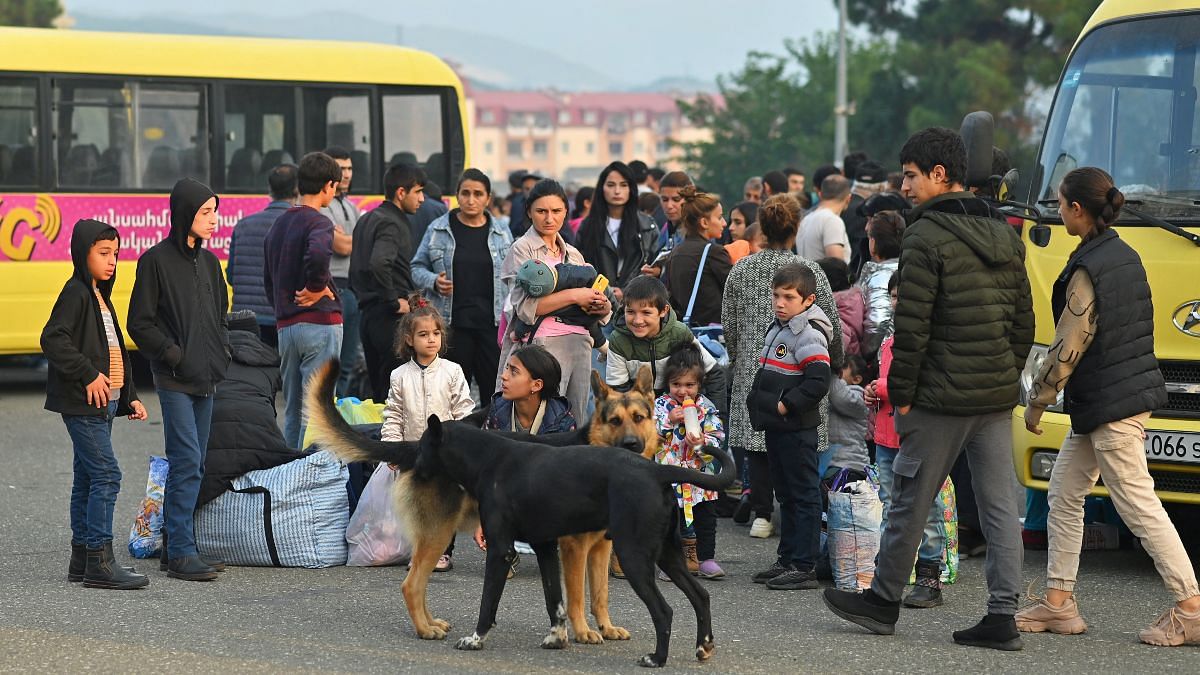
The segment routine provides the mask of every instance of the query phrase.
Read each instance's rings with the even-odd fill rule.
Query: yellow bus
[[[1111,174],[1133,208],[1124,211],[1117,226],[1121,237],[1140,253],[1153,293],[1156,353],[1168,387],[1168,405],[1154,412],[1146,428],[1146,453],[1159,496],[1165,502],[1200,504],[1200,109],[1196,96],[1200,83],[1200,4],[1165,0],[1109,0],[1101,4],[1086,25],[1065,66],[1050,111],[1031,190],[1031,201],[1038,201],[1046,226],[1023,228],[1037,320],[1036,343],[1022,377],[1024,394],[1053,337],[1055,319],[1051,310],[1051,287],[1078,241],[1066,233],[1057,210],[1057,187],[1063,175],[1076,167],[1099,166]],[[1024,429],[1022,406],[1014,412],[1014,458],[1019,477],[1025,486],[1045,490],[1058,449],[1071,424],[1058,405],[1042,418],[1043,436],[1034,436]],[[1108,495],[1102,484],[1094,494]]]
[[[364,43],[88,32],[0,27],[0,262],[0,354],[39,354],[39,335],[55,298],[71,271],[69,246],[73,224],[83,218],[97,218],[119,229],[122,245],[114,302],[124,314],[138,256],[169,232],[168,192],[178,178],[190,176],[208,184],[221,196],[219,228],[208,246],[224,260],[234,223],[266,205],[266,173],[277,164],[296,161],[305,153],[336,145],[351,151],[355,172],[351,195],[366,207],[380,200],[382,173],[392,161],[422,165],[432,181],[446,187],[467,163],[466,110],[461,81],[448,65],[429,53],[393,46]]]

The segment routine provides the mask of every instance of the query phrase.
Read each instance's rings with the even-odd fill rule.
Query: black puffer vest
[[[1108,229],[1080,247],[1071,257],[1054,285],[1052,299],[1054,316],[1061,316],[1067,304],[1066,291],[1069,280],[1077,269],[1085,269],[1095,289],[1098,320],[1095,338],[1083,356],[1066,385],[1064,396],[1065,410],[1070,414],[1073,431],[1082,434],[1090,433],[1101,425],[1159,408],[1167,403],[1165,384],[1154,351],[1152,297],[1144,268],[1136,251],[1122,241],[1114,230]]]

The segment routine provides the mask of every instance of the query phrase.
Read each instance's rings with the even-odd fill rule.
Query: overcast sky
[[[206,0],[62,0],[69,14],[74,11],[107,16],[172,15],[181,19],[202,16],[211,21],[225,12],[252,13],[264,16],[315,13],[330,7],[389,23],[454,27],[478,33],[496,33],[513,41],[556,52],[564,58],[606,72],[640,72],[643,77],[619,79],[653,80],[659,77],[681,75],[708,80],[741,67],[749,50],[781,51],[783,40],[837,28],[834,0],[706,0],[630,1],[552,0],[548,2],[503,2],[480,0],[417,2],[406,0]]]

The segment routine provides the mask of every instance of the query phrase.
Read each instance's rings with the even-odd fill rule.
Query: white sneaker
[[[774,532],[774,528],[772,522],[764,518],[755,518],[751,525],[749,533],[751,537],[758,538],[769,538]]]

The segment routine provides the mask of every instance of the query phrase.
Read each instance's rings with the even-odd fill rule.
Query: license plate
[[[1149,461],[1176,462],[1195,464],[1200,464],[1200,434],[1192,433],[1161,431],[1146,431],[1147,436],[1145,442],[1145,451]]]

